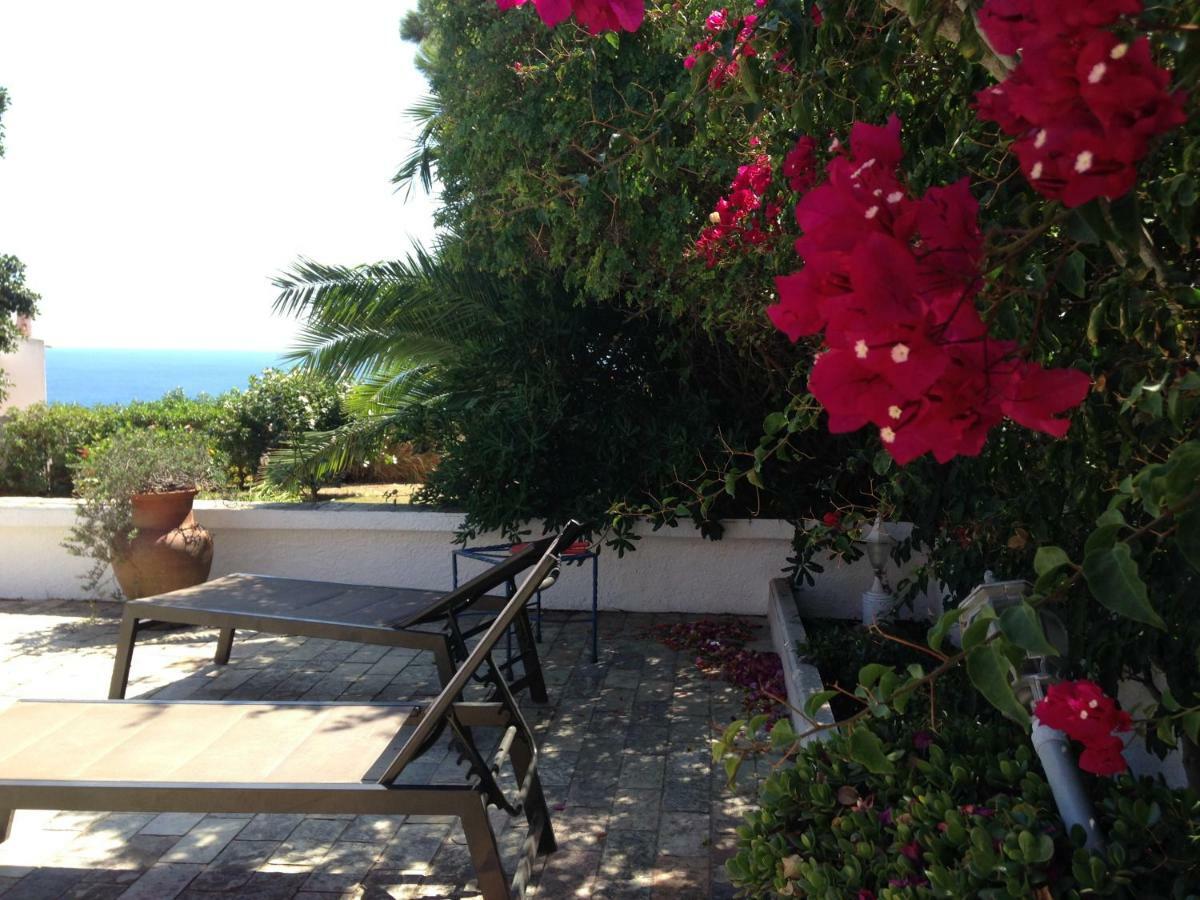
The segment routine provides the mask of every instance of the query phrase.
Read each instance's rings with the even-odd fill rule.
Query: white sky
[[[8,88],[12,105],[4,117],[6,154],[0,161],[0,253],[14,253],[26,263],[28,285],[43,295],[34,334],[54,346],[278,350],[288,345],[297,323],[272,315],[270,277],[303,255],[322,262],[353,264],[403,256],[413,239],[429,242],[433,201],[416,190],[407,202],[389,182],[418,127],[403,114],[427,89],[413,62],[415,47],[399,39],[399,20],[416,0],[212,0],[196,5],[152,0],[0,0],[0,84]]]

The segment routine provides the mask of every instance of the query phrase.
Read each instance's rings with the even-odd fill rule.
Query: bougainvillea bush
[[[442,223],[453,228],[473,263],[491,272],[562,283],[581,307],[603,305],[655,325],[660,341],[700,363],[679,376],[722,395],[715,439],[640,501],[612,487],[614,522],[645,515],[664,525],[689,517],[707,527],[731,508],[802,518],[831,510],[909,520],[926,560],[905,590],[940,581],[951,593],[951,610],[929,638],[936,658],[918,672],[900,673],[893,688],[903,698],[960,665],[984,696],[1023,728],[1030,716],[1008,687],[1013,660],[1046,647],[1035,610],[1052,605],[1071,635],[1067,674],[1093,680],[1111,697],[1123,677],[1143,681],[1155,702],[1132,712],[1132,723],[1160,752],[1178,744],[1193,784],[1200,784],[1200,624],[1192,599],[1200,586],[1200,327],[1196,226],[1200,9],[1191,2],[979,0],[749,0],[716,8],[700,2],[527,5],[422,0],[423,62],[435,94],[422,156],[444,185]],[[961,599],[986,571],[1037,582],[1027,604],[966,632],[963,650],[941,645]],[[850,553],[841,528],[797,529],[797,576],[827,547]],[[892,702],[876,702],[863,716],[893,714]]]

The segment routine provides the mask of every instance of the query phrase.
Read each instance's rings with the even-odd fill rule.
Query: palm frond
[[[268,484],[290,487],[301,485],[318,484],[344,472],[352,466],[378,454],[396,432],[398,414],[373,416],[354,419],[337,429],[321,432],[311,432],[294,439],[286,446],[271,450],[267,455],[263,473]]]
[[[413,149],[400,165],[392,180],[398,191],[404,188],[406,200],[411,194],[415,183],[419,181],[422,189],[427,194],[432,192],[438,157],[438,150],[435,134],[437,122],[443,111],[441,100],[437,95],[428,95],[411,107],[406,113],[406,117],[419,123],[421,127],[413,141]]]

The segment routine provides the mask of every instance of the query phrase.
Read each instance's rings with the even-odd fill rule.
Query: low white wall
[[[200,502],[196,511],[198,521],[213,532],[215,543],[213,577],[235,571],[312,579],[441,589],[450,587],[453,531],[462,519],[458,514],[353,504],[289,505]],[[636,551],[621,558],[605,548],[599,560],[599,600],[602,608],[636,611],[766,614],[765,581],[780,574],[790,553],[791,526],[780,520],[728,521],[722,541],[707,541],[692,526],[642,531]],[[62,499],[0,498],[0,598],[84,598],[78,577],[89,561],[70,556],[60,545],[74,519],[75,502]],[[851,567],[831,564],[821,582],[823,598],[857,609],[859,594],[870,584],[870,572],[862,561]],[[560,583],[543,596],[551,608],[591,608],[591,562],[566,568]],[[467,577],[481,571],[484,564],[460,559],[460,574]]]
[[[45,346],[43,341],[35,339],[22,339],[14,352],[0,355],[0,370],[7,381],[7,396],[0,404],[0,415],[12,409],[21,409],[37,403],[44,403],[47,399],[47,391],[45,367]]]

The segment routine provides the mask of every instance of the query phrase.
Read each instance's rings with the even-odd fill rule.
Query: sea
[[[172,390],[181,389],[187,396],[194,397],[204,394],[216,396],[236,387],[244,389],[250,376],[270,367],[285,369],[292,367],[281,359],[281,354],[269,351],[235,351],[46,348],[47,401],[85,405],[127,403],[136,400],[156,400]]]

